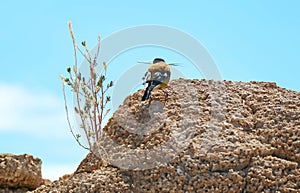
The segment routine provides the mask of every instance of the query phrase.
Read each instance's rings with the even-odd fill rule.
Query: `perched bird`
[[[171,73],[170,72],[170,67],[163,59],[159,58],[155,58],[150,66],[143,79],[144,80],[143,84],[147,84],[147,85],[146,89],[142,98],[142,101],[148,100],[153,89],[162,89],[166,87],[167,87],[168,81],[169,83]]]

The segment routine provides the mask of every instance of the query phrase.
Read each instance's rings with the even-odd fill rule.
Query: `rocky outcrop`
[[[278,87],[275,83],[255,82],[246,83],[242,82],[223,81],[191,80],[179,79],[171,81],[168,88],[163,91],[154,91],[151,96],[151,102],[141,103],[140,101],[143,91],[141,90],[126,98],[124,102],[109,121],[104,129],[105,133],[102,141],[97,144],[93,150],[94,154],[89,153],[74,173],[48,185],[40,187],[33,192],[162,192],[233,192],[300,192],[300,93]]]
[[[5,154],[0,154],[0,192],[24,192],[28,190],[32,190],[40,186],[44,181],[41,174],[41,165],[42,161],[38,158],[34,158],[30,155],[26,154],[21,155]]]

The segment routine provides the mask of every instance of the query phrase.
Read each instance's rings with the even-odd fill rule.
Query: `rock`
[[[162,91],[153,91],[150,102],[141,103],[143,89],[126,98],[124,102],[114,114],[104,129],[103,139],[94,146],[93,153],[88,154],[74,173],[44,186],[37,188],[34,192],[177,192],[285,192],[300,192],[300,93],[278,87],[275,83],[259,82],[245,82],[193,80],[178,79],[171,81],[169,87]]]
[[[9,188],[5,187],[7,188],[0,188],[0,193],[23,193],[28,191],[30,189],[26,188]]]
[[[30,155],[26,154],[21,155],[5,154],[0,154],[0,192],[23,192],[26,190],[32,190],[40,186],[44,181],[41,174],[41,165],[42,161],[38,158],[34,158]]]

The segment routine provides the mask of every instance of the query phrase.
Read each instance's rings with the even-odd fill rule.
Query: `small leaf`
[[[102,87],[102,81],[100,79],[97,84],[98,87]]]
[[[104,86],[103,85],[104,79],[105,81],[105,76],[103,75],[101,75],[98,82],[97,81],[97,86],[100,87]]]
[[[79,112],[76,106],[74,109],[76,113],[80,113]]]
[[[78,141],[81,136],[80,134],[76,134],[76,138]]]
[[[91,107],[91,105],[90,101],[86,100],[86,105],[85,106],[87,112]]]
[[[83,110],[80,110],[80,115],[82,116],[84,114]]]
[[[113,86],[113,82],[111,80],[109,84],[107,84],[107,89]]]
[[[108,95],[106,98],[106,103],[110,101],[111,99],[110,95],[109,97]]]
[[[69,66],[67,69],[68,74],[69,73],[71,72],[71,68]]]
[[[80,44],[82,44],[82,46],[86,47],[86,41],[84,41]]]
[[[103,75],[101,75],[100,78],[103,82],[105,80],[105,76]]]
[[[81,74],[80,71],[77,75],[78,80],[81,80]]]

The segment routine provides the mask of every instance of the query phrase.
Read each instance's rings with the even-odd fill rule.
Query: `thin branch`
[[[90,52],[86,45],[86,44],[85,40],[82,45],[84,46],[86,52],[90,62],[91,61],[92,61],[91,57]]]
[[[75,36],[73,32],[72,26],[72,22],[69,22],[68,24],[70,33],[72,40],[74,53],[75,65],[77,69],[77,55],[76,48],[77,46]]]
[[[99,55],[100,51],[100,35],[98,35],[97,51],[94,57],[94,60],[93,63],[95,67],[97,63],[97,59]]]
[[[76,93],[76,97],[78,109],[82,125],[84,131],[89,145],[91,148],[91,144],[88,132],[88,129],[86,128],[84,116],[82,113],[83,112],[81,108],[79,96],[77,91]]]
[[[63,90],[64,102],[66,114],[68,125],[71,132],[71,133],[79,145],[85,149],[90,150],[90,149],[82,144],[81,143],[79,139],[75,134],[73,131],[73,129],[70,122],[69,113],[67,105],[66,92],[65,93],[64,81],[63,84]]]
[[[82,115],[81,114],[82,111],[80,106],[79,97],[79,86],[78,87],[76,92],[75,90],[76,96],[76,97],[79,113],[82,123],[83,128],[88,142],[90,147],[91,147],[91,145],[89,137],[87,132],[87,128],[85,126],[85,122]],[[80,50],[77,45],[76,42],[75,36],[73,32],[72,25],[71,21],[70,23],[69,21],[69,29],[71,36],[73,44],[74,54],[76,70],[78,69],[77,56],[76,48]],[[79,85],[80,85],[80,79],[78,83],[77,81],[77,85]],[[75,137],[77,141],[80,140],[76,137]],[[77,80],[77,76],[76,75],[75,81]],[[73,134],[72,132],[73,136],[74,136],[74,132]],[[73,130],[71,131],[73,132]],[[64,91],[65,93],[65,90]]]
[[[86,55],[85,53],[84,55],[84,53],[78,46],[76,47],[77,49],[88,62],[91,63],[92,62]]]

